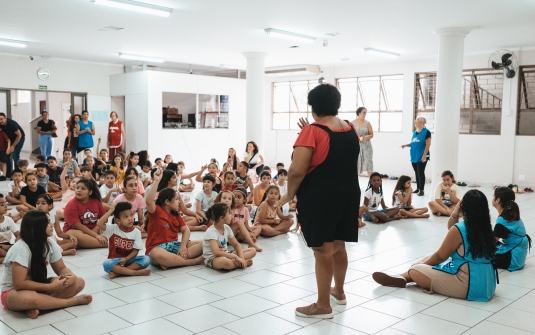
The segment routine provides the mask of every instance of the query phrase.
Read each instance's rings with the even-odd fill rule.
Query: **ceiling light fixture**
[[[7,39],[1,39],[0,37],[0,45],[10,46],[13,47],[26,48],[29,44],[28,42],[24,41],[15,40]]]
[[[119,56],[124,59],[133,60],[143,61],[150,62],[158,63],[162,63],[166,60],[165,59],[156,57],[144,56],[127,54],[119,53]]]
[[[381,56],[389,58],[396,59],[400,56],[400,54],[392,52],[382,50],[378,49],[370,48],[364,48],[365,52],[369,54],[372,54]]]
[[[160,16],[167,17],[172,13],[173,9],[171,8],[154,5],[136,1],[128,0],[89,0],[92,2],[98,4],[124,9],[156,15]]]
[[[307,43],[313,43],[316,39],[316,37],[300,34],[272,28],[267,28],[263,30],[268,34],[268,35],[281,38],[293,40],[302,42]]]
[[[244,70],[247,69],[243,66],[232,65],[226,64],[221,64],[220,67],[221,69],[236,70]]]

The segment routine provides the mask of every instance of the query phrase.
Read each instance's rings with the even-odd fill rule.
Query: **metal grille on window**
[[[339,111],[339,117],[350,121],[356,118],[356,109],[361,106],[366,107],[367,111],[366,119],[370,122],[375,131],[384,132],[400,132],[402,125],[403,93],[403,75],[388,75],[386,76],[377,76],[337,79],[337,85],[342,96],[341,107]]]
[[[491,70],[464,70],[462,77],[460,116],[459,133],[468,134],[500,134],[501,128],[502,99],[503,93],[503,72]],[[430,131],[434,131],[434,125],[436,89],[436,73],[418,73],[415,78],[415,118],[422,116],[426,118],[426,126]]]
[[[319,84],[316,80],[311,80],[309,81],[281,82],[273,83],[272,98],[272,129],[281,130],[298,129],[297,123],[300,117],[311,118],[310,112],[310,107],[307,103],[307,99],[309,91]]]
[[[531,66],[529,67],[521,67],[519,73],[518,106],[517,129],[517,135],[535,135],[535,66]]]

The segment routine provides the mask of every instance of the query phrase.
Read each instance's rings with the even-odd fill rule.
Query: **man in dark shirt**
[[[10,155],[13,162],[14,166],[17,166],[17,163],[20,158],[20,153],[24,144],[25,138],[25,134],[23,130],[17,122],[11,119],[8,119],[5,113],[0,113],[0,126],[6,134],[10,140],[11,144],[10,148],[6,152],[6,154]],[[7,166],[7,176],[10,176],[11,172],[13,168],[13,165],[8,163]]]

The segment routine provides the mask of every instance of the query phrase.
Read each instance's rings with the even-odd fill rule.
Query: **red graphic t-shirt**
[[[81,223],[89,229],[94,229],[98,221],[106,212],[101,202],[96,199],[91,198],[86,204],[76,198],[74,198],[68,202],[64,210],[65,223],[63,228],[63,232],[69,231],[73,225],[77,223]]]
[[[122,123],[119,119],[116,123],[113,123],[113,121],[109,122],[108,133],[108,137],[109,147],[113,148],[118,147],[122,145],[122,134],[121,129]]]
[[[133,227],[130,231],[125,231],[121,229],[118,225],[106,223],[106,230],[101,233],[108,238],[109,242],[109,250],[108,259],[117,258],[122,258],[126,257],[131,253],[133,249],[139,250],[143,249],[143,247],[140,230]]]
[[[180,216],[176,216],[163,210],[160,206],[156,205],[154,213],[148,213],[149,224],[147,233],[148,233],[145,245],[146,245],[146,250],[145,254],[148,256],[151,250],[161,244],[178,240],[178,234],[181,228],[186,225],[182,217]]]

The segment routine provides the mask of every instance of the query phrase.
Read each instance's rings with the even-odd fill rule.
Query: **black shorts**
[[[9,154],[8,156],[5,149],[4,151],[0,151],[0,162],[5,163],[7,163],[9,158]]]

